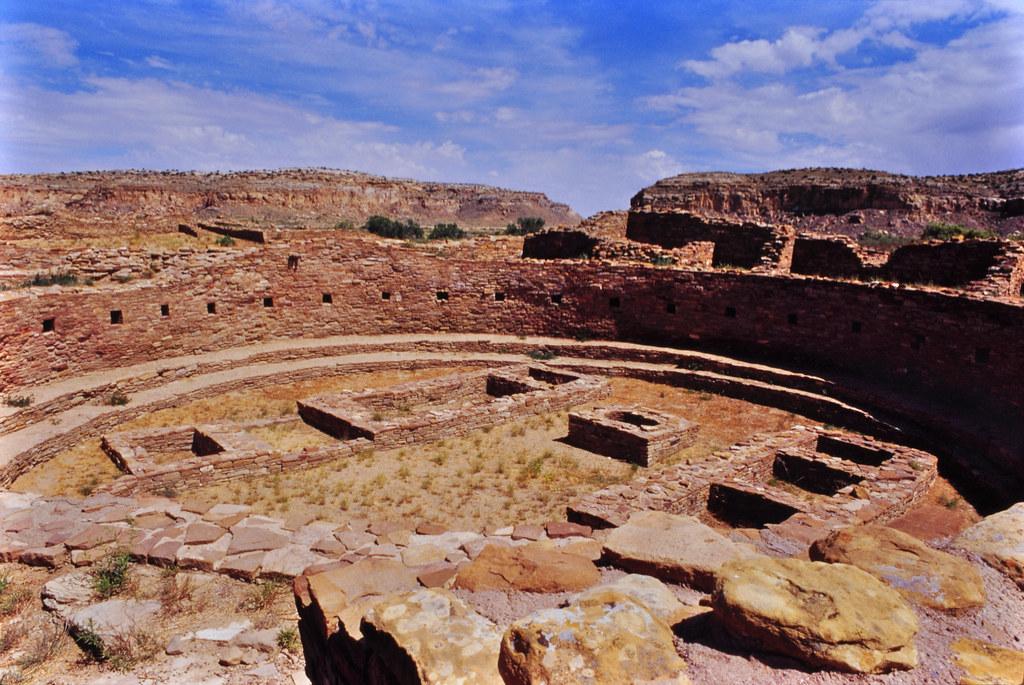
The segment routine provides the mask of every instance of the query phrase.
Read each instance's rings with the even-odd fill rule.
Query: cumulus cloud
[[[375,122],[350,121],[321,115],[284,102],[245,91],[224,91],[157,79],[93,78],[86,80],[87,89],[66,93],[8,83],[0,90],[0,108],[7,122],[0,132],[0,165],[4,171],[59,170],[68,168],[67,160],[74,159],[78,168],[132,167],[222,169],[331,165],[393,175],[433,178],[464,174],[465,149],[451,141],[402,140],[396,128]]]
[[[77,44],[67,33],[58,29],[33,23],[2,23],[0,27],[0,53],[5,61],[31,56],[41,60],[49,66],[66,67],[75,65],[78,61],[75,55]]]
[[[680,113],[679,122],[692,127],[707,143],[726,151],[730,164],[743,168],[773,168],[815,165],[873,166],[913,173],[931,173],[1019,167],[1024,156],[1024,19],[1019,13],[980,23],[944,45],[914,43],[910,57],[879,67],[845,68],[825,65],[811,78],[798,81],[779,77],[756,81],[727,78],[742,73],[777,73],[840,53],[838,49],[824,47],[831,41],[854,45],[864,34],[864,25],[880,31],[955,14],[974,17],[980,11],[976,3],[939,0],[929,9],[914,3],[896,3],[890,15],[875,8],[854,30],[823,34],[790,28],[779,40],[728,44],[728,50],[716,49],[710,59],[688,67],[712,79],[707,85],[688,87],[646,98],[643,103],[651,110]]]

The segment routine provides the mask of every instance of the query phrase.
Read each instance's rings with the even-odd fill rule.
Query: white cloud
[[[1013,15],[976,26],[945,45],[919,45],[911,59],[872,69],[829,69],[814,86],[801,88],[789,81],[774,80],[758,85],[745,85],[730,79],[716,80],[705,86],[685,88],[644,100],[649,109],[681,112],[681,122],[693,127],[705,142],[722,149],[732,165],[748,168],[776,168],[813,165],[869,166],[914,173],[935,173],[1015,167],[1024,162],[1024,16]],[[915,20],[918,14],[892,23]]]
[[[442,93],[467,100],[474,100],[483,99],[510,88],[517,81],[518,73],[515,69],[503,67],[475,68],[470,77],[442,84],[436,89]]]
[[[680,67],[709,79],[721,79],[744,73],[779,74],[818,63],[835,66],[837,57],[855,50],[864,43],[873,42],[890,47],[912,50],[923,47],[907,36],[905,30],[923,23],[991,16],[998,11],[1013,11],[999,6],[1003,4],[1009,7],[1013,0],[931,0],[920,2],[901,0],[881,0],[870,7],[861,18],[851,27],[828,32],[821,28],[798,26],[788,28],[779,39],[772,41],[761,39],[732,42],[712,48],[708,60],[686,60],[680,63]],[[1017,5],[1016,11],[1021,12],[1024,5]]]
[[[396,128],[373,122],[348,121],[326,116],[250,92],[213,90],[180,83],[146,79],[90,78],[87,90],[68,93],[4,83],[0,89],[0,109],[4,120],[0,130],[0,165],[5,171],[66,170],[70,158],[78,168],[133,167],[219,169],[260,168],[288,166],[334,166],[390,175],[439,178],[465,175],[465,149],[451,141],[403,141]]]
[[[23,59],[27,54],[39,58],[49,66],[64,67],[74,66],[78,61],[75,55],[77,44],[66,32],[54,28],[33,23],[0,23],[0,55],[4,55],[4,61],[11,59]]]
[[[156,55],[153,55],[146,57],[146,64],[153,68],[167,70],[172,70],[175,68],[172,63]]]

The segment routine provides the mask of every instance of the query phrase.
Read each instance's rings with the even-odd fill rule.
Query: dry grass
[[[261,419],[296,415],[296,401],[313,395],[335,391],[381,387],[471,370],[463,367],[441,367],[416,370],[397,370],[324,377],[201,399],[146,414],[116,427],[118,431],[179,426],[188,424]],[[85,496],[100,484],[111,482],[121,474],[100,447],[100,441],[99,436],[81,443],[22,475],[12,485],[10,489],[21,492],[33,492],[49,496],[58,495]],[[252,432],[278,449],[286,450],[331,443],[329,438],[298,421],[286,428],[269,427]],[[155,461],[162,463],[191,455],[184,452],[162,456],[154,454]]]
[[[567,412],[557,412],[477,431],[461,438],[399,449],[369,452],[305,471],[276,475],[204,488],[195,494],[203,500],[244,502],[269,515],[283,515],[292,510],[311,510],[322,518],[341,521],[354,517],[430,520],[456,528],[475,528],[521,521],[541,522],[562,517],[567,500],[597,488],[631,479],[636,471],[631,465],[566,445],[559,440],[567,434]],[[613,394],[606,403],[637,403],[684,416],[701,424],[695,444],[669,457],[668,462],[698,460],[719,449],[763,431],[781,430],[800,420],[792,414],[726,398],[629,379],[611,379]]]
[[[425,519],[458,528],[476,528],[513,522],[561,519],[568,500],[603,486],[632,479],[635,469],[631,465],[566,445],[561,440],[567,433],[567,411],[536,416],[432,444],[363,454],[308,470],[210,486],[191,493],[202,500],[248,503],[264,514],[279,515],[306,508],[324,519],[341,521],[354,517]],[[765,431],[781,430],[803,420],[789,413],[723,397],[630,379],[612,378],[612,396],[601,403],[634,403],[683,416],[699,424],[695,444],[669,457],[668,462],[699,460],[733,443]],[[294,416],[296,399],[331,391],[381,387],[465,371],[457,366],[413,371],[389,371],[322,378],[199,400],[145,415],[123,425],[123,430],[184,424]],[[94,440],[82,444],[20,478],[14,488],[53,494],[77,494],[119,475]],[[252,433],[281,451],[331,443],[331,439],[299,421],[253,429]]]

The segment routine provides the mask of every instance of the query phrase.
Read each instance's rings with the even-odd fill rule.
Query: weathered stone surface
[[[460,570],[455,582],[456,587],[471,590],[518,590],[534,592],[550,592],[577,591],[595,585],[601,577],[594,563],[581,556],[570,554],[535,543],[516,547],[488,546],[470,563]]]
[[[691,608],[682,604],[667,586],[653,577],[637,574],[628,574],[608,584],[594,587],[580,594],[576,601],[580,603],[599,601],[609,592],[629,597],[645,607],[654,615],[670,626],[674,625],[692,615]]]
[[[795,657],[813,666],[855,672],[874,673],[917,666],[917,654],[914,637],[918,629],[917,617],[897,592],[866,572],[849,565],[760,557],[730,562],[721,568],[712,600],[715,618],[731,634],[754,647]]]
[[[288,544],[288,538],[282,534],[262,526],[252,525],[233,527],[233,538],[228,549],[228,554],[238,554],[246,552],[271,550],[280,548]]]
[[[227,533],[227,530],[217,525],[202,521],[198,521],[188,526],[185,533],[184,543],[188,545],[196,545],[207,544],[215,542]]]
[[[359,622],[367,609],[386,595],[411,590],[418,587],[415,571],[410,569],[400,562],[388,559],[366,559],[353,564],[307,577],[309,596],[325,622],[320,626],[324,635],[330,635],[342,627],[356,640],[359,636]]]
[[[553,539],[571,537],[589,537],[593,532],[590,526],[565,521],[547,522],[545,529],[548,536]]]
[[[429,588],[443,587],[456,576],[458,568],[453,564],[446,563],[435,567],[428,567],[428,570],[421,571],[416,577],[422,586]]]
[[[895,529],[883,526],[864,526],[839,530],[812,544],[809,554],[813,560],[853,565],[886,582],[910,600],[936,609],[953,610],[982,606],[986,600],[981,575],[969,562],[944,552],[932,549],[916,538]]]
[[[231,540],[230,536],[221,535],[217,540],[206,544],[190,544],[179,547],[176,554],[177,564],[181,568],[211,571],[217,568],[219,564],[225,557]]]
[[[1024,501],[1003,511],[991,515],[964,531],[954,542],[956,546],[978,554],[988,563],[1015,581],[1020,587],[1024,589]]]
[[[48,547],[35,548],[23,550],[20,555],[20,559],[21,563],[32,566],[42,566],[50,568],[56,568],[66,562],[68,557],[66,548],[61,544]]]
[[[84,571],[74,571],[52,579],[44,584],[41,593],[43,606],[48,610],[53,611],[65,619],[73,608],[85,605],[92,601],[94,597],[94,579],[91,572]]]
[[[213,628],[208,628],[197,631],[193,637],[197,640],[221,643],[227,643],[235,639],[241,634],[251,628],[251,622],[247,620],[242,621],[234,621],[226,626]]]
[[[282,548],[266,552],[261,565],[261,576],[291,579],[299,575],[308,567],[329,561],[326,557],[319,555],[304,547],[297,545],[287,545]]]
[[[130,599],[111,599],[72,611],[68,616],[69,629],[76,634],[91,632],[100,638],[104,645],[108,645],[110,641],[122,635],[127,635],[136,630],[145,630],[148,625],[154,621],[161,607],[160,602],[156,600],[142,601]]]
[[[535,541],[540,539],[545,536],[545,531],[541,526],[534,524],[519,524],[514,527],[511,536],[512,540],[530,540]]]
[[[241,554],[228,556],[221,561],[219,571],[233,577],[248,580],[254,579],[259,573],[265,556],[265,552],[250,552]]]
[[[387,598],[373,606],[362,620],[361,629],[372,652],[371,671],[379,671],[381,682],[456,684],[460,683],[501,684],[497,663],[501,634],[495,626],[449,592],[436,589],[422,589],[416,591]]]
[[[624,569],[690,585],[709,592],[714,585],[716,573],[725,562],[755,555],[751,548],[735,543],[690,516],[680,516],[654,511],[644,511],[632,514],[626,524],[613,530],[604,544],[604,556],[615,565]]]
[[[672,633],[667,624],[629,596],[610,590],[603,591],[562,608],[542,610],[513,623],[502,638],[498,667],[506,683],[510,685],[609,683],[637,683],[648,682],[688,684],[685,663],[675,651]]]
[[[73,550],[77,549],[88,550],[98,546],[113,542],[124,529],[109,525],[95,524],[89,526],[83,530],[68,538],[64,543],[68,548]]]
[[[433,545],[417,545],[410,546],[402,550],[401,557],[404,564],[408,566],[425,566],[439,563],[444,561],[446,556],[446,552],[443,548]]]
[[[954,662],[966,672],[960,679],[960,685],[1021,685],[1024,681],[1024,652],[1000,647],[978,640],[962,637],[951,644]]]

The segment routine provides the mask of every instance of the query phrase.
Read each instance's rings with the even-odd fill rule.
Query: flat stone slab
[[[228,549],[228,554],[237,554],[255,551],[266,551],[281,548],[289,543],[289,538],[285,535],[274,531],[262,526],[236,526],[232,529],[233,538]]]
[[[1018,685],[1024,682],[1024,652],[997,646],[983,641],[967,638],[960,638],[951,644],[954,662],[966,672],[960,681],[960,685]]]
[[[365,559],[352,564],[306,577],[310,601],[317,606],[325,624],[321,626],[325,637],[331,635],[340,628],[344,628],[349,636],[359,640],[360,635],[359,622],[367,609],[388,594],[412,590],[419,587],[415,571],[407,567],[399,561],[388,559]]]
[[[79,634],[87,631],[96,634],[105,643],[121,635],[128,634],[135,630],[144,630],[146,625],[155,620],[162,606],[158,600],[141,601],[130,599],[111,599],[73,611],[68,615],[69,626],[72,632]]]
[[[498,667],[507,685],[533,685],[563,683],[657,683],[689,685],[685,662],[677,655],[670,627],[629,596],[606,589],[592,595],[585,596],[563,608],[541,610],[511,624],[502,638]]]
[[[220,526],[206,522],[200,521],[190,524],[185,532],[184,543],[188,545],[206,544],[215,542],[225,535],[228,531]]]
[[[600,579],[600,574],[593,562],[581,556],[567,553],[539,543],[532,543],[516,547],[492,545],[486,546],[475,559],[460,570],[455,582],[455,587],[474,591],[485,590],[544,592],[578,591],[595,585]]]
[[[612,530],[604,544],[604,557],[614,565],[629,571],[651,575],[664,580],[684,583],[704,591],[710,591],[714,586],[716,575],[723,564],[733,560],[754,556],[753,548],[732,541],[690,516],[683,516],[654,511],[633,512],[626,524]]]
[[[406,682],[407,673],[415,673],[420,683],[478,683],[482,685],[503,685],[497,666],[501,634],[496,626],[448,591],[436,589],[421,589],[384,599],[369,610],[361,621],[361,630],[369,647],[374,653],[371,668],[380,670],[379,682]]]
[[[787,559],[776,559],[762,556],[730,562],[720,569],[712,601],[716,621],[730,634],[753,647],[794,657],[814,667],[861,673],[874,673],[913,668],[918,664],[914,637],[918,630],[917,617],[899,593],[873,576],[853,566]]]
[[[982,557],[986,562],[1006,575],[1024,590],[1024,501],[1003,511],[993,514],[967,529],[954,541],[954,545],[975,553]]]
[[[837,531],[814,543],[809,550],[811,560],[851,564],[873,575],[896,589],[909,600],[940,610],[958,610],[982,606],[985,602],[985,592],[981,576],[969,562],[944,552],[930,548],[916,538],[895,529],[883,526],[862,526]]]

